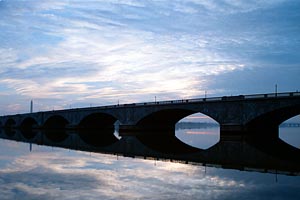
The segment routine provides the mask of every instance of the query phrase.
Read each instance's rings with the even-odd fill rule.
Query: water
[[[112,155],[84,152],[37,145],[33,144],[31,153],[29,144],[1,139],[0,144],[0,193],[1,199],[107,199],[252,199],[300,199],[300,177],[275,174],[242,171],[177,163],[129,158]],[[192,145],[203,147],[203,143],[196,144],[196,141],[213,141],[217,134],[187,134],[186,138],[195,143]],[[215,131],[208,129],[189,129],[183,131],[192,131],[196,133],[203,131],[212,133]],[[285,133],[294,132],[291,128],[284,128]],[[191,137],[202,137],[202,139],[195,140]],[[298,141],[298,147],[300,142],[299,138],[292,141]],[[182,131],[176,135],[183,135]]]
[[[220,129],[219,127],[214,127],[212,128],[190,129],[177,129],[176,132],[176,137],[177,137],[182,141],[194,147],[200,148],[203,149],[207,149],[212,146],[216,144],[220,139],[220,133],[219,135]]]

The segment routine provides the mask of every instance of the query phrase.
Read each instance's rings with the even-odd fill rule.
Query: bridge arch
[[[80,139],[81,138],[86,144],[98,147],[107,146],[112,144],[118,141],[114,134],[115,128],[114,123],[118,120],[113,116],[105,113],[101,113],[97,112],[99,113],[93,113],[84,117],[80,122],[78,125]]]
[[[50,117],[45,121],[44,125],[43,123],[43,128],[48,129],[63,129],[65,128],[67,124],[69,124],[68,120],[63,117],[59,115],[55,115]]]
[[[4,127],[5,131],[4,131],[7,136],[11,137],[15,135],[16,131],[13,129],[16,125],[16,121],[14,119],[10,118],[8,119],[7,119],[4,125]]]
[[[277,109],[275,109],[272,111],[263,114],[257,117],[246,124],[246,128],[249,133],[253,135],[258,134],[261,136],[265,136],[268,137],[272,136],[278,138],[279,136],[279,125],[285,121],[295,116],[300,114],[300,105],[296,105],[294,106],[290,106]]]
[[[197,110],[183,109],[164,109],[152,113],[146,116],[138,121],[137,125],[139,132],[137,136],[138,140],[150,148],[157,151],[165,153],[192,153],[197,152],[202,150],[200,148],[194,147],[187,143],[176,135],[175,127],[177,122],[186,117],[196,113],[202,113]]]
[[[279,126],[279,138],[286,143],[296,148],[300,149],[300,143],[299,139],[300,129],[300,115],[298,115],[285,121]]]
[[[63,117],[59,115],[55,115],[50,117],[46,120],[46,121],[43,126],[44,131],[43,132],[50,141],[57,143],[59,143],[65,140],[68,136],[65,129],[68,124],[69,124],[68,120]]]
[[[197,108],[187,109],[178,108],[168,109],[161,109],[154,112],[151,112],[143,117],[137,121],[136,125],[143,129],[156,130],[169,130],[174,131],[175,127],[175,124],[182,119],[188,116],[193,114],[200,113],[209,117],[215,121],[219,123],[219,118],[218,120],[214,114],[214,113],[205,112],[205,109],[201,107],[195,107]]]
[[[170,131],[174,132],[175,128],[175,124],[181,119],[187,116],[195,113],[196,111],[184,109],[165,109],[154,112],[150,113],[150,114],[145,116],[137,122],[137,126],[141,128],[141,129],[163,131]]]
[[[117,119],[113,116],[105,113],[101,113],[97,112],[98,113],[93,113],[86,116],[82,118],[78,125],[78,128],[91,129],[98,129],[109,128],[114,127],[114,123],[115,123]]]
[[[37,134],[38,133],[34,131],[33,128],[38,125],[37,121],[33,118],[32,117],[28,117],[26,118],[21,122],[20,129],[23,136],[27,139],[33,139]]]
[[[15,126],[16,125],[16,121],[14,119],[10,118],[5,122],[5,126],[4,124],[5,128],[11,128]]]
[[[39,124],[37,122],[34,118],[30,117],[25,118],[21,123],[20,128],[21,129],[25,130],[29,130],[31,129],[35,126]]]

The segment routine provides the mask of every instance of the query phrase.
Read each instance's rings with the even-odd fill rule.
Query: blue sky
[[[274,0],[270,1],[254,0],[245,1],[229,0],[212,1],[208,0],[176,0],[172,1],[162,0],[147,1],[129,0],[95,0],[91,1],[67,0],[40,1],[34,0],[0,0],[0,114],[29,112],[30,99],[34,100],[35,110],[47,110],[86,106],[148,101],[161,100],[203,97],[206,90],[209,96],[215,96],[273,92],[276,83],[280,92],[300,90],[300,0]]]

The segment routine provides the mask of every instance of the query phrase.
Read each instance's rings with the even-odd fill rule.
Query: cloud
[[[260,9],[264,9],[272,7],[282,3],[286,0],[282,0],[268,1],[269,2],[258,0],[245,1],[231,0],[212,1],[206,0],[190,0],[186,2],[190,2],[203,7],[208,10],[215,12],[226,13],[226,14],[230,13],[231,14],[241,12],[249,12],[254,11]]]
[[[50,1],[2,1],[0,8],[2,14],[0,29],[0,72],[1,94],[5,96],[13,94],[19,102],[34,98],[40,100],[42,109],[48,109],[47,103],[66,105],[71,103],[79,105],[101,102],[108,104],[116,103],[116,99],[121,99],[121,102],[146,101],[160,95],[160,99],[183,98],[197,97],[209,89],[212,95],[220,94],[230,88],[219,87],[213,88],[216,82],[228,73],[239,73],[244,70],[270,66],[275,64],[289,67],[298,63],[299,30],[294,28],[298,18],[293,11],[284,12],[293,3],[280,0],[269,2],[259,1],[243,2],[231,0],[215,1],[198,0],[176,1],[169,2],[161,1],[110,0],[100,1]],[[276,17],[273,13],[278,13],[285,18]],[[290,30],[282,34],[283,30]],[[24,110],[27,105],[22,105]]]

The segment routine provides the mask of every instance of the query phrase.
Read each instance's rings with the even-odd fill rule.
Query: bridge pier
[[[119,135],[122,136],[129,136],[148,135],[167,135],[174,136],[175,134],[175,127],[150,127],[134,125],[119,125]]]
[[[274,125],[268,125],[252,126],[248,126],[237,124],[221,124],[220,129],[220,140],[223,141],[234,141],[253,140],[268,141],[276,139],[278,139],[279,135],[279,127]]]
[[[220,140],[223,141],[240,141],[244,140],[247,132],[245,126],[240,124],[221,124],[220,127]]]

